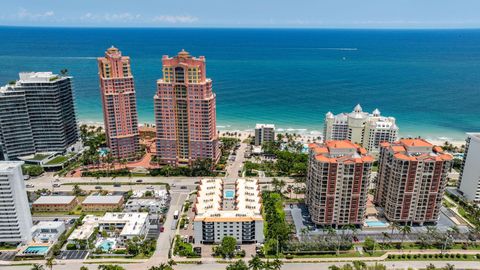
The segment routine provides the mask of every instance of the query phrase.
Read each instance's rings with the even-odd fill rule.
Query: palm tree
[[[386,239],[390,239],[390,235],[386,232],[382,232],[382,245],[385,246]]]
[[[46,267],[47,267],[51,270],[53,269],[53,266],[55,262],[54,259],[55,261],[54,257],[49,257],[47,258],[46,259],[46,264],[45,262]]]
[[[441,268],[444,270],[454,270],[455,269],[454,265],[452,265],[448,263],[447,263],[445,267]]]
[[[243,260],[239,260],[234,263],[227,266],[226,269],[227,270],[248,270],[248,267]]]
[[[400,226],[397,224],[399,223],[393,222],[390,224],[391,232],[392,236],[395,230],[399,231],[400,230]]]
[[[411,233],[411,227],[409,225],[405,225],[400,228],[400,233],[401,231],[402,235],[401,245],[403,245],[404,240],[406,235],[407,234]]]
[[[44,267],[42,265],[38,264],[33,264],[31,270],[44,270]]]
[[[249,269],[254,270],[262,270],[264,266],[264,264],[258,255],[255,255],[252,259],[248,261],[248,265]]]
[[[283,262],[278,259],[278,257],[274,259],[270,264],[272,270],[280,270],[283,264]]]

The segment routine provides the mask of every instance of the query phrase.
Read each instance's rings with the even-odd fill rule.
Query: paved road
[[[242,169],[243,163],[245,159],[244,155],[248,145],[242,142],[239,148],[236,152],[236,158],[227,168],[227,178],[238,178],[238,171]]]

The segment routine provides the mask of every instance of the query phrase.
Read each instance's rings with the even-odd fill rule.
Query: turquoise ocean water
[[[220,129],[252,129],[256,122],[274,123],[281,129],[307,133],[322,130],[324,114],[328,111],[335,113],[350,111],[359,102],[367,112],[379,107],[383,114],[396,117],[403,136],[446,137],[452,139],[463,139],[465,131],[480,131],[480,30],[324,30],[252,29],[104,29],[82,28],[26,28],[0,27],[0,82],[4,84],[16,78],[19,71],[57,71],[66,67],[74,78],[77,110],[80,121],[88,122],[102,122],[98,83],[96,57],[103,55],[106,48],[114,44],[131,58],[136,83],[140,123],[153,122],[153,98],[157,79],[161,77],[161,58],[163,54],[174,55],[183,48],[195,56],[206,55],[208,77],[212,77],[217,98],[217,123]]]

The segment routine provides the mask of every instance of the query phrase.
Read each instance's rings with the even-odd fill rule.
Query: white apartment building
[[[162,213],[162,211],[166,209],[166,204],[163,202],[159,200],[153,199],[129,199],[125,205],[124,208],[124,212],[147,212],[151,214],[157,214]]]
[[[462,171],[460,175],[460,179],[458,185],[459,190],[468,201],[472,201],[476,203],[480,203],[480,137],[480,133],[467,133],[466,145],[464,157],[462,167]]]
[[[89,240],[97,227],[98,227],[99,231],[105,231],[113,235],[116,230],[120,232],[116,238],[117,242],[117,245],[121,247],[125,245],[126,241],[135,237],[139,237],[140,239],[144,239],[148,232],[149,222],[148,213],[131,213],[111,212],[107,212],[104,216],[100,217],[92,215],[88,215],[84,217],[82,226],[79,227],[72,232],[68,239],[68,243],[76,243],[81,240]]]
[[[271,124],[256,124],[255,131],[255,145],[257,146],[261,145],[265,142],[271,142],[275,141],[275,125]]]
[[[389,117],[381,116],[380,110],[376,109],[370,114],[367,112],[363,112],[362,107],[358,104],[351,113],[343,113],[336,115],[330,112],[327,113],[325,117],[324,130],[324,141],[337,140],[348,140],[354,143],[360,144],[369,152],[376,155],[379,153],[379,145],[383,142],[395,142],[397,139],[399,130],[394,117]]]
[[[52,244],[56,242],[60,236],[65,230],[65,223],[62,221],[41,221],[31,229],[33,241],[36,243],[47,243]]]
[[[237,243],[261,243],[264,241],[263,226],[263,218],[261,212],[261,200],[258,182],[256,179],[239,179],[232,181],[217,179],[202,179],[197,194],[197,200],[193,210],[197,213],[194,219],[194,235],[196,244],[220,243],[225,236],[230,236],[236,238]]]
[[[11,243],[27,243],[31,241],[32,237],[31,233],[32,221],[31,212],[30,212],[26,189],[23,177],[21,166],[24,162],[0,162],[0,242]]]

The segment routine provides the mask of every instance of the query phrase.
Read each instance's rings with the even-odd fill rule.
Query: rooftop
[[[107,212],[103,217],[99,218],[99,224],[108,224],[113,223],[111,224],[125,223],[125,224],[119,236],[126,235],[136,235],[140,234],[143,227],[148,220],[149,214],[144,212],[140,213],[117,213]]]
[[[11,170],[24,164],[24,162],[18,161],[0,161],[0,172],[10,172]]]
[[[230,183],[225,183],[220,179],[203,179],[200,184],[197,194],[197,201],[195,205],[196,216],[194,221],[203,221],[212,222],[216,221],[223,222],[235,222],[259,220],[263,220],[261,213],[261,206],[262,208],[260,193],[257,179],[238,179]],[[229,194],[223,194],[224,186],[226,186],[225,191],[229,191]],[[228,209],[223,209],[226,204]],[[225,204],[225,201],[230,202]]]
[[[33,204],[35,205],[48,204],[69,204],[74,200],[77,198],[74,196],[42,196],[36,200]]]
[[[402,139],[396,142],[392,143],[385,142],[380,144],[382,148],[386,148],[392,153],[394,157],[398,159],[414,161],[423,160],[433,160],[435,161],[450,160],[454,158],[449,154],[444,153],[442,147],[436,146],[423,139],[417,138],[415,139]]]
[[[257,123],[255,128],[257,129],[264,128],[270,128],[275,129],[275,125],[273,124],[259,124]]]
[[[97,195],[91,195],[87,197],[86,197],[82,204],[118,204],[123,198],[123,196],[119,195],[109,195],[105,196]]]
[[[480,142],[480,133],[465,133],[471,138],[473,138]]]
[[[368,154],[367,150],[347,140],[331,140],[333,141],[328,141],[322,144],[314,143],[309,144],[309,147],[315,156],[316,160],[323,162],[330,162],[334,163],[341,162],[373,162],[373,157]]]
[[[21,72],[20,74],[19,72],[20,82],[23,83],[35,83],[37,82],[42,83],[55,81],[60,78],[60,76],[51,72]]]

